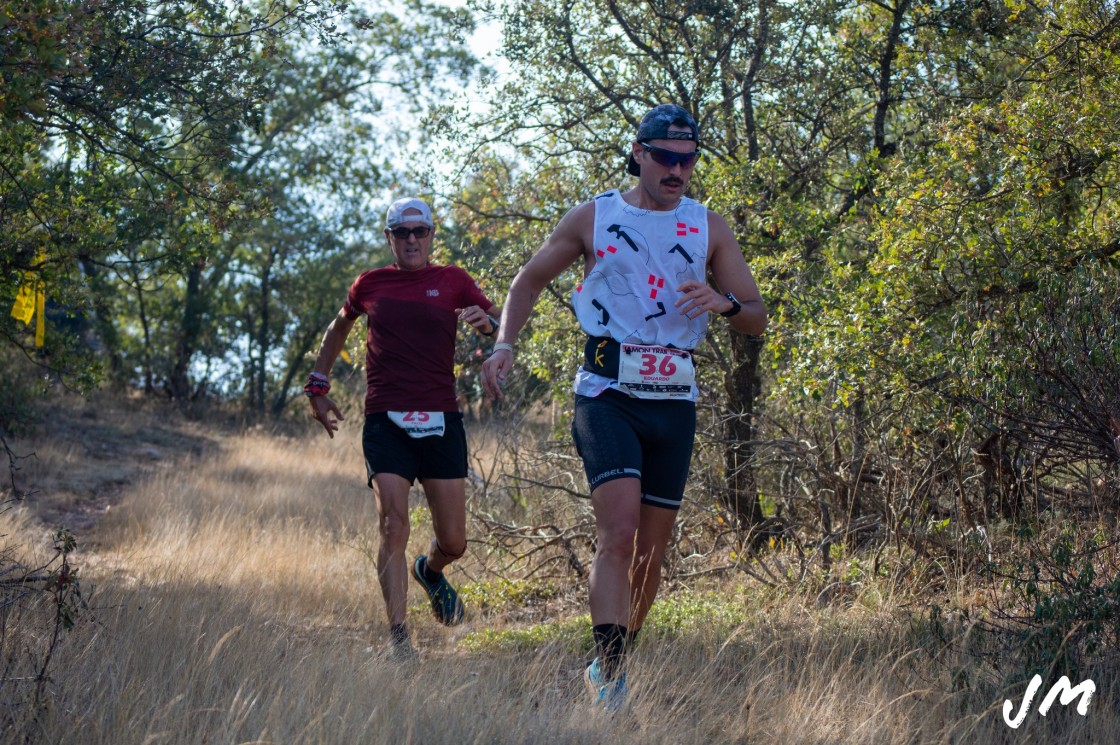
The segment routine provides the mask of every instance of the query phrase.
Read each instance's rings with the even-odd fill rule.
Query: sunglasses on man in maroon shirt
[[[395,228],[390,231],[398,240],[407,240],[410,234],[415,236],[419,240],[427,237],[431,230],[429,227],[422,226],[411,228],[399,227]]]

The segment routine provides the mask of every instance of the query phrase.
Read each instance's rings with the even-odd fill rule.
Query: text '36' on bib
[[[689,398],[695,379],[695,369],[690,352],[669,347],[622,344],[619,365],[618,381],[621,389],[638,398],[661,399]]]
[[[434,412],[412,411],[404,412],[390,411],[386,413],[391,421],[406,432],[410,437],[417,438],[432,436],[443,436],[445,428],[444,412]]]

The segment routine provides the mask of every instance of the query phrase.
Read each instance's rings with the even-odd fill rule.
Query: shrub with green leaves
[[[1017,627],[1014,633],[1021,645],[1028,672],[1055,675],[1058,671],[1076,679],[1076,672],[1093,664],[1106,652],[1120,648],[1120,563],[1120,550],[1105,528],[1100,527],[1087,535],[1068,522],[1055,537],[1033,538],[1030,552],[1017,562],[1010,584],[1020,608],[1026,612],[1009,617]]]

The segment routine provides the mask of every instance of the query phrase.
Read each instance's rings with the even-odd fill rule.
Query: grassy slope
[[[930,643],[923,599],[875,585],[828,603],[815,592],[765,590],[737,573],[679,585],[659,601],[632,660],[633,704],[615,717],[590,708],[579,679],[587,650],[585,587],[569,574],[520,583],[518,571],[497,573],[503,558],[478,542],[450,575],[471,603],[467,624],[452,630],[436,625],[413,586],[409,619],[423,658],[405,669],[381,657],[387,632],[373,565],[376,523],[353,420],[333,442],[315,431],[291,437],[188,421],[159,406],[97,397],[91,405],[74,400],[51,411],[35,434],[11,443],[17,453],[36,453],[17,474],[21,488],[38,490],[23,507],[0,516],[8,545],[31,561],[45,556],[49,527],[66,523],[79,537],[78,564],[90,610],[64,638],[53,662],[46,707],[37,716],[13,694],[5,701],[10,741],[66,743],[438,743],[735,743],[1116,742],[1120,731],[1115,680],[1099,678],[1089,717],[1057,704],[1044,720],[1032,712],[1019,731],[1003,724],[1001,702],[1012,696],[1017,709],[1025,683],[996,661],[983,664]],[[50,624],[31,609],[4,641],[11,651],[21,635],[45,634]],[[417,508],[412,542],[417,552],[427,542],[426,514]]]

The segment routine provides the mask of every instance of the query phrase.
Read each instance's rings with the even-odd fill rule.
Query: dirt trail
[[[17,463],[11,479],[5,478],[6,486],[14,482],[32,516],[46,528],[66,527],[89,537],[99,518],[117,504],[126,487],[147,475],[197,459],[218,447],[218,426],[209,421],[192,421],[169,403],[99,393],[86,398],[67,395],[45,404],[39,417],[22,436],[6,438]]]

